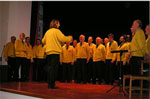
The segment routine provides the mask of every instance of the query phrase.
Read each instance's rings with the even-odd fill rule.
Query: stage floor
[[[113,87],[112,85],[108,85],[100,84],[102,85],[85,84],[66,83],[56,82],[56,86],[60,87],[57,89],[48,89],[48,85],[47,83],[33,82],[11,82],[7,83],[5,82],[0,84],[0,90],[3,91],[11,92],[15,93],[20,94],[37,97],[49,99],[49,98],[54,99],[128,99],[128,95],[124,96],[123,93],[124,92],[119,92],[119,86],[118,86],[112,90],[108,93],[105,92],[109,90],[109,89]],[[138,97],[138,95],[133,96],[133,99],[137,99]]]

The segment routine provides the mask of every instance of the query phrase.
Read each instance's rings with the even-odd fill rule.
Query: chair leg
[[[125,78],[123,76],[123,90],[125,93]]]
[[[129,99],[131,99],[132,89],[132,77],[130,77],[130,81],[129,88]]]
[[[141,84],[140,89],[140,97],[142,98],[143,86],[143,80],[141,80],[140,86]]]

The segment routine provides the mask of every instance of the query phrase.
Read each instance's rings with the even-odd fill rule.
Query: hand
[[[27,50],[26,49],[22,50],[26,53],[27,53]]]
[[[74,62],[70,63],[73,65],[74,65]]]
[[[5,58],[5,61],[8,62],[8,58]]]
[[[89,60],[88,58],[86,63],[90,62],[89,61]]]
[[[123,66],[127,65],[126,64],[126,62],[123,62]]]
[[[111,63],[114,63],[114,60],[112,60]]]
[[[34,61],[33,59],[30,60],[32,64]]]

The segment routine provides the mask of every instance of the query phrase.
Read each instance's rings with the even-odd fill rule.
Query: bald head
[[[20,33],[19,37],[20,37],[21,40],[24,40],[25,36],[25,34],[24,33]]]
[[[79,42],[84,42],[85,38],[85,36],[84,35],[80,35],[79,40],[81,41]]]
[[[100,44],[101,43],[101,39],[102,38],[98,37],[96,39],[96,44]]]
[[[93,37],[91,36],[89,36],[88,41],[89,44],[93,42]]]

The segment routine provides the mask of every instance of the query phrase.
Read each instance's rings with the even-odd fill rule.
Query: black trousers
[[[50,54],[52,55],[47,55],[46,60],[47,58],[47,80],[49,87],[54,88],[55,86],[55,82],[57,78],[57,72],[59,64],[59,59],[60,61],[59,57],[60,58],[59,54]]]
[[[138,57],[132,56],[134,57],[131,57],[130,61],[130,65],[131,75],[137,75],[135,76],[140,75],[141,71],[140,73],[141,68],[141,64],[143,59],[145,58],[141,57]]]
[[[15,75],[14,75],[16,63],[16,58],[14,57],[8,57],[8,81],[10,81],[14,80]]]
[[[25,62],[26,58],[20,57],[16,57],[16,64],[14,72],[15,70],[14,75],[14,77],[17,82],[19,78],[18,79],[19,75],[19,67],[21,67],[21,80],[24,81],[25,80],[26,70],[26,66],[25,68],[26,64]]]
[[[46,60],[44,59],[37,59],[37,81],[46,81],[46,72],[44,71],[45,65]]]
[[[91,82],[91,80],[93,77],[93,62],[92,58],[91,58],[88,63],[87,66],[87,81],[90,82]]]
[[[31,65],[31,60],[30,59],[26,59],[25,62],[26,63],[25,66],[25,80],[27,80],[28,82],[29,78],[29,73]]]
[[[141,57],[138,57],[132,56],[130,60],[130,67],[131,75],[137,76],[142,74],[140,74],[141,72],[141,66],[142,60],[145,58]],[[133,86],[139,86],[139,81],[135,80],[134,82],[133,80]]]
[[[115,62],[113,63],[111,63],[111,60],[106,60],[106,66],[105,70],[106,68],[105,73],[105,80],[107,84],[110,83],[112,84],[114,81],[114,77],[115,79],[114,75],[115,69]]]
[[[96,84],[96,78],[98,78],[98,82],[100,85],[104,76],[104,67],[103,69],[104,65],[104,62],[102,61],[96,61],[98,62],[93,62],[93,84]]]
[[[81,80],[83,83],[87,83],[87,67],[86,63],[87,59],[77,59],[77,67],[76,65],[77,73],[77,83],[81,83]]]
[[[37,81],[37,58],[35,58],[33,59],[32,72],[32,79],[33,81]]]
[[[71,63],[64,63],[62,64],[63,68],[63,82],[67,80],[67,82],[71,82],[72,78],[72,67]]]

